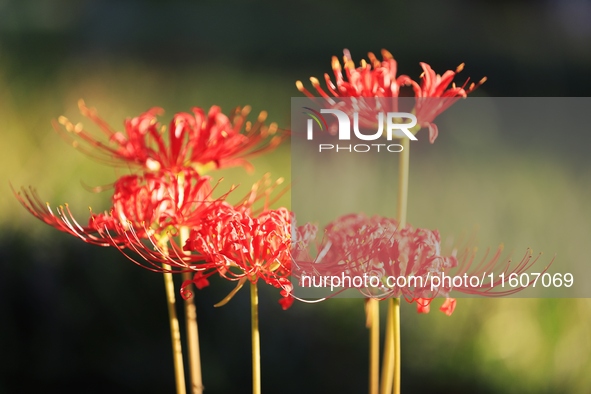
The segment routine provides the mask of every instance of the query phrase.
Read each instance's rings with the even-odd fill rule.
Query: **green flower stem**
[[[384,349],[382,368],[382,379],[380,387],[380,394],[389,394],[392,389],[393,381],[393,364],[394,358],[393,354],[394,348],[392,341],[393,341],[393,324],[393,315],[390,311],[392,307],[391,304],[393,301],[392,297],[388,301],[388,313],[386,321]]]
[[[171,334],[174,366],[175,371],[176,393],[179,394],[186,394],[186,387],[182,351],[181,338],[179,324],[176,312],[176,307],[175,292],[172,273],[168,272],[164,272],[164,279],[169,316],[169,321]],[[171,267],[167,264],[163,264],[163,269],[170,271]]]
[[[401,228],[406,225],[407,216],[408,194],[409,172],[410,146],[410,140],[407,138],[402,138],[401,141],[403,148],[399,158],[399,169],[398,192],[397,217]]]
[[[369,298],[366,305],[368,317],[368,327],[370,331],[370,351],[369,392],[371,394],[378,394],[379,384],[379,346],[380,338],[379,315],[379,302],[377,299]]]
[[[252,376],[253,394],[261,394],[261,379],[260,356],[260,341],[259,326],[258,322],[259,318],[258,313],[258,291],[256,282],[251,282],[251,328],[252,350]]]
[[[410,140],[404,137],[401,142],[403,149],[400,156],[399,173],[399,195],[397,211],[397,216],[400,228],[403,228],[406,224],[407,216],[408,194],[409,175],[410,153]],[[400,298],[390,300],[388,313],[392,315],[391,318],[393,324],[391,332],[389,335],[393,335],[393,347],[394,365],[393,394],[400,394],[401,371],[400,332]]]
[[[388,311],[383,365],[381,394],[387,394],[391,391],[395,394],[400,394],[400,384],[401,378],[400,374],[401,366],[400,341],[400,298],[393,299],[391,298],[388,303]],[[408,198],[409,168],[410,148],[410,140],[407,138],[402,138],[401,143],[403,149],[400,155],[399,160],[398,196],[397,209],[397,216],[400,228],[402,228],[406,225]]]
[[[201,364],[198,328],[196,308],[194,301],[194,296],[189,299],[184,299],[184,305],[186,321],[187,341],[189,357],[189,368],[191,380],[191,388],[190,392],[193,394],[201,394],[203,391]],[[189,236],[189,227],[180,227],[180,246],[183,247]],[[192,274],[186,271],[183,275],[183,281],[192,280]]]
[[[400,394],[401,371],[401,355],[400,348],[401,350],[400,335],[400,298],[389,299],[389,312],[392,316],[393,329],[392,332],[394,348],[394,370],[393,393],[396,394]]]

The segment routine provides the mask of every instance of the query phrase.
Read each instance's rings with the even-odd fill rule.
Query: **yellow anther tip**
[[[334,71],[335,70],[341,70],[341,65],[337,57],[335,56],[333,56],[331,60],[331,65]]]
[[[262,122],[266,120],[268,115],[267,111],[261,111],[258,117],[258,121]]]

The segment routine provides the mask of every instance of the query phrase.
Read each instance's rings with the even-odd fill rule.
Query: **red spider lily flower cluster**
[[[185,251],[196,252],[206,261],[212,263],[219,274],[226,279],[238,282],[238,290],[246,280],[254,283],[260,279],[266,283],[282,289],[280,303],[285,310],[292,304],[293,299],[291,295],[292,287],[289,277],[291,273],[291,265],[290,246],[291,242],[290,225],[290,213],[285,209],[267,210],[257,216],[247,209],[234,207],[227,203],[213,204],[209,213],[201,222],[199,226],[192,229],[188,240],[184,247]],[[203,282],[204,275],[200,274],[194,281]]]
[[[111,209],[99,214],[91,214],[88,225],[82,227],[71,213],[67,204],[58,208],[56,215],[48,203],[43,204],[34,189],[24,189],[16,195],[20,202],[34,216],[59,230],[76,236],[89,243],[103,246],[116,245],[128,246],[130,232],[134,233],[134,238],[144,238],[154,235],[176,235],[175,230],[182,226],[189,226],[199,221],[202,210],[209,204],[224,198],[228,194],[213,200],[209,176],[201,176],[191,168],[186,168],[178,174],[163,170],[152,173],[135,174],[122,176],[115,182]]]
[[[153,271],[166,272],[196,272],[193,282],[198,289],[208,286],[207,278],[217,271],[225,279],[238,280],[244,277],[253,282],[260,278],[266,282],[282,289],[281,305],[285,308],[291,304],[289,241],[289,212],[284,209],[269,210],[269,195],[280,182],[269,187],[268,177],[255,184],[249,194],[234,207],[224,200],[234,187],[220,197],[214,198],[211,177],[202,174],[206,170],[238,165],[251,169],[248,158],[275,148],[284,138],[286,134],[279,134],[276,123],[265,126],[266,112],[261,112],[254,124],[246,120],[251,108],[237,109],[228,117],[215,105],[207,113],[200,108],[193,108],[192,113],[175,113],[168,128],[159,124],[157,117],[164,112],[159,108],[153,108],[137,117],[125,120],[123,132],[115,131],[81,100],[78,107],[106,136],[105,142],[62,116],[58,121],[65,128],[56,127],[77,149],[102,162],[116,166],[126,166],[139,170],[133,174],[121,176],[113,185],[112,207],[104,213],[92,214],[87,225],[81,225],[72,215],[67,205],[54,212],[48,204],[43,204],[33,189],[15,193],[18,199],[34,216],[57,229],[74,235],[89,243],[116,247],[137,264]],[[182,230],[192,235],[186,246],[175,243]],[[253,207],[262,197],[266,197],[264,207],[258,210]],[[191,294],[184,284],[182,295],[186,297]],[[130,256],[129,250],[139,255],[140,259]]]
[[[281,178],[271,185],[268,175],[253,185],[249,193],[233,206],[224,200],[233,190],[216,199],[211,197],[212,189],[207,182],[209,177],[196,177],[192,179],[184,173],[180,178],[162,179],[150,173],[144,175],[144,179],[139,179],[134,175],[120,179],[122,193],[118,192],[117,184],[113,199],[114,203],[110,211],[91,216],[90,227],[96,230],[102,238],[108,240],[133,262],[150,270],[163,272],[195,272],[194,280],[184,283],[181,290],[181,295],[189,299],[193,294],[188,287],[193,283],[199,290],[208,285],[207,279],[219,268],[218,262],[210,258],[212,254],[188,253],[192,250],[174,241],[174,237],[179,235],[180,229],[186,229],[187,233],[212,229],[233,210],[253,217],[270,211],[269,207],[279,199],[286,189],[271,198],[272,193],[282,182]],[[220,247],[215,238],[210,239],[209,251],[216,251]],[[136,259],[126,251],[131,250],[142,258]],[[262,199],[263,207],[257,207]],[[187,172],[195,174],[191,168]]]
[[[186,167],[193,167],[198,171],[241,165],[251,169],[252,165],[246,160],[250,157],[270,151],[277,147],[285,137],[285,133],[278,134],[277,123],[265,124],[267,113],[261,112],[254,123],[246,120],[250,112],[250,107],[236,108],[229,117],[222,113],[220,107],[212,105],[207,114],[202,108],[194,107],[191,113],[178,113],[174,115],[167,130],[166,126],[160,125],[157,118],[165,112],[160,108],[153,108],[138,116],[124,121],[124,132],[116,131],[97,115],[95,108],[88,108],[81,99],[78,105],[82,114],[96,124],[108,140],[104,142],[85,130],[81,123],[75,125],[64,116],[60,117],[55,127],[77,149],[102,162],[113,165],[131,166],[147,171],[157,171],[161,169],[177,172]],[[164,136],[168,132],[168,141]]]
[[[399,98],[402,87],[411,87],[415,97],[414,112],[418,121],[418,126],[429,128],[429,142],[434,142],[438,134],[437,126],[433,122],[435,118],[459,99],[465,97],[487,80],[483,77],[479,82],[468,85],[469,79],[460,87],[452,83],[455,76],[464,68],[463,64],[457,67],[455,71],[449,70],[442,75],[436,74],[427,63],[419,63],[423,69],[419,83],[405,75],[397,75],[397,64],[390,52],[382,50],[383,61],[379,61],[373,53],[368,53],[369,62],[362,60],[360,66],[356,68],[349,51],[345,49],[343,60],[345,75],[343,75],[343,67],[336,57],[332,57],[332,67],[335,78],[334,83],[328,74],[324,75],[328,93],[321,87],[317,78],[311,77],[310,80],[317,93],[330,104],[336,105],[334,98],[347,97],[362,98],[375,98],[375,105],[371,108],[365,108],[359,115],[360,119],[370,119],[375,123],[375,113],[388,108],[396,113],[398,106],[397,101],[385,102],[382,98]],[[304,86],[301,81],[296,81],[296,87],[303,93],[309,97],[315,97]]]
[[[401,87],[411,84],[411,80],[408,76],[404,75],[397,76],[397,64],[390,52],[386,50],[382,50],[383,60],[380,62],[373,53],[369,52],[370,65],[363,59],[360,67],[356,68],[349,51],[345,49],[343,61],[345,70],[345,75],[343,75],[343,69],[336,55],[332,57],[332,67],[334,74],[336,84],[332,82],[330,77],[326,72],[324,76],[326,84],[329,91],[330,95],[325,92],[320,85],[319,81],[315,77],[310,78],[312,85],[316,89],[320,96],[329,99],[331,94],[334,97],[398,97]],[[314,97],[310,92],[306,90],[301,82],[297,80],[296,85],[298,89],[309,97]]]
[[[417,118],[421,127],[428,127],[429,131],[429,139],[432,144],[438,136],[438,128],[433,122],[436,117],[447,109],[459,99],[465,97],[486,81],[486,77],[482,78],[478,83],[469,83],[469,79],[465,81],[462,86],[456,86],[453,80],[458,73],[464,69],[464,63],[460,64],[455,71],[451,70],[447,70],[443,75],[436,74],[428,64],[421,62],[420,64],[423,69],[420,85],[414,81],[411,81],[411,85],[414,91],[416,99],[415,109]],[[448,86],[452,84],[451,88]]]
[[[383,298],[403,296],[408,302],[416,302],[418,313],[429,313],[431,300],[437,297],[447,297],[440,310],[448,315],[452,315],[457,301],[449,296],[452,290],[459,293],[493,296],[501,296],[514,293],[525,288],[521,287],[508,290],[499,288],[502,283],[499,273],[504,273],[503,277],[527,271],[537,260],[529,251],[517,265],[501,261],[502,247],[488,260],[486,255],[477,265],[475,261],[475,252],[464,251],[458,258],[455,253],[444,255],[441,251],[440,232],[426,229],[414,228],[410,225],[400,226],[396,220],[379,216],[369,217],[362,214],[350,214],[337,219],[325,227],[324,236],[320,244],[316,246],[317,256],[313,258],[308,250],[311,240],[315,234],[315,229],[308,225],[297,228],[294,232],[300,237],[300,244],[294,244],[292,248],[294,259],[294,276],[301,279],[304,275],[324,277],[345,275],[351,277],[377,277],[379,285],[374,288],[357,288],[367,297]],[[450,281],[443,280],[444,276],[464,277],[475,277],[496,278],[472,287],[465,279],[460,286],[452,285]]]
[[[210,176],[200,176],[196,171],[189,167],[184,169],[179,173],[163,170],[156,172],[144,173],[140,175],[135,174],[124,176],[117,180],[114,185],[114,193],[112,198],[113,206],[109,214],[92,215],[91,224],[99,231],[106,226],[102,224],[112,220],[139,229],[146,226],[155,233],[161,233],[169,229],[173,230],[183,226],[189,226],[199,221],[200,211],[207,202],[212,200],[211,194]]]
[[[396,220],[378,216],[368,217],[363,214],[350,214],[338,218],[325,227],[324,237],[318,249],[321,251],[316,258],[303,258],[305,254],[300,251],[295,263],[300,270],[294,270],[294,275],[301,278],[303,275],[338,276],[342,274],[353,277],[373,276],[379,278],[380,287],[372,289],[358,288],[365,296],[381,298],[404,296],[408,302],[417,302],[417,311],[424,313],[429,311],[428,307],[433,295],[426,280],[419,286],[398,286],[388,287],[385,277],[424,278],[439,273],[458,265],[454,256],[442,256],[440,250],[440,237],[438,232],[425,229],[415,229],[408,225],[401,227]],[[440,295],[446,296],[450,289],[441,289]],[[299,233],[306,233],[305,229],[299,229]]]

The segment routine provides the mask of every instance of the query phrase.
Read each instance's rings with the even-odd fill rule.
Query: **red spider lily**
[[[147,228],[153,233],[161,233],[165,231],[174,231],[182,226],[190,226],[199,220],[200,213],[204,206],[213,201],[209,176],[201,176],[191,168],[186,168],[177,174],[169,171],[161,171],[136,175],[129,175],[121,177],[114,185],[114,193],[112,198],[113,206],[109,214],[92,215],[91,225],[100,231],[112,220],[136,229]]]
[[[484,78],[477,83],[472,83],[467,87],[468,79],[461,88],[452,83],[454,76],[464,68],[463,63],[454,71],[448,70],[442,75],[436,74],[427,63],[419,63],[423,69],[420,85],[409,77],[405,75],[397,76],[397,64],[390,52],[382,50],[383,59],[380,63],[372,52],[368,54],[370,64],[362,59],[360,67],[356,68],[348,50],[344,50],[344,61],[345,75],[343,75],[341,64],[336,57],[332,57],[332,66],[336,84],[331,81],[329,74],[324,74],[328,93],[322,88],[317,78],[310,78],[312,85],[320,96],[327,100],[330,105],[338,105],[332,97],[337,98],[351,97],[356,98],[370,98],[374,100],[361,102],[363,106],[359,112],[359,126],[375,129],[377,112],[388,111],[397,112],[399,105],[398,100],[383,100],[387,98],[394,99],[400,97],[401,88],[405,86],[411,86],[415,97],[415,104],[414,111],[418,121],[418,126],[429,128],[429,142],[434,142],[438,134],[437,126],[433,122],[435,118],[460,98],[465,97],[487,80]],[[301,81],[296,81],[296,87],[308,97],[315,97],[304,86]]]
[[[287,190],[282,190],[274,196],[270,196],[282,182],[282,178],[271,184],[268,174],[252,186],[251,191],[237,203],[235,208],[224,201],[229,194],[235,190],[234,186],[220,197],[212,198],[213,188],[208,184],[209,177],[200,176],[193,170],[189,168],[178,175],[168,173],[147,173],[140,177],[133,175],[123,178],[117,183],[111,211],[90,217],[91,227],[107,239],[133,262],[153,271],[178,272],[195,272],[199,273],[194,279],[194,284],[199,288],[205,287],[209,276],[215,273],[216,267],[214,263],[206,261],[204,256],[199,254],[187,254],[182,245],[177,244],[174,239],[179,233],[179,228],[193,229],[216,222],[221,216],[225,209],[235,209],[254,214],[267,210],[269,205],[275,202]],[[142,258],[137,260],[126,251],[131,250]],[[190,298],[192,294],[185,288],[186,297]],[[164,264],[169,267],[163,269]]]
[[[330,94],[334,97],[399,97],[400,87],[410,84],[411,80],[407,75],[397,76],[397,64],[392,55],[387,50],[383,49],[382,54],[383,59],[380,63],[372,52],[368,54],[371,64],[369,64],[364,60],[361,61],[360,67],[356,68],[349,51],[345,49],[343,61],[345,70],[345,77],[343,74],[341,64],[335,55],[332,58],[332,68],[334,73],[336,85],[332,82],[330,77],[326,72],[324,75],[326,84]],[[321,87],[318,79],[312,77],[310,79],[313,86],[322,97],[330,100],[330,96]],[[314,97],[303,85],[301,81],[297,81],[296,85],[298,89],[309,97]]]
[[[249,169],[253,166],[246,160],[253,156],[273,150],[286,136],[277,134],[278,129],[276,124],[265,125],[267,113],[261,112],[254,123],[246,120],[251,107],[236,108],[229,117],[223,114],[218,106],[212,106],[207,114],[203,109],[196,107],[192,109],[192,113],[178,113],[174,115],[168,129],[158,123],[158,118],[164,111],[160,108],[153,108],[135,118],[125,120],[123,132],[116,131],[97,115],[96,110],[85,105],[84,101],[80,100],[79,105],[81,113],[95,123],[106,136],[105,142],[85,130],[80,123],[74,125],[65,117],[60,117],[55,127],[72,145],[84,153],[102,162],[113,165],[135,166],[145,171],[157,171],[162,169],[177,172],[186,167],[192,167],[201,173],[208,169],[242,165]],[[168,130],[168,143],[165,137]]]
[[[310,80],[317,93],[326,100],[329,105],[337,107],[342,110],[352,112],[353,108],[345,108],[341,103],[337,103],[332,97],[339,98],[362,97],[367,99],[354,104],[361,107],[354,110],[358,113],[360,127],[375,129],[377,122],[376,113],[384,110],[398,112],[398,101],[391,99],[399,96],[401,87],[410,85],[412,81],[408,76],[404,75],[397,76],[397,64],[392,55],[386,50],[382,50],[383,60],[380,62],[373,53],[369,52],[370,65],[363,59],[360,66],[356,68],[349,51],[345,49],[343,60],[345,75],[343,75],[343,68],[337,57],[333,56],[332,61],[332,67],[335,78],[335,84],[327,73],[324,75],[328,93],[322,88],[317,78],[311,76]],[[309,97],[315,97],[304,86],[301,81],[296,81],[296,88]],[[331,126],[328,131],[333,131]]]
[[[438,136],[438,129],[436,125],[432,123],[435,118],[447,109],[459,99],[465,97],[486,81],[486,77],[482,78],[478,83],[471,83],[468,87],[469,79],[465,81],[463,85],[459,87],[452,83],[455,77],[464,67],[463,63],[458,66],[455,71],[448,70],[442,75],[437,74],[428,64],[421,62],[420,64],[423,69],[420,85],[413,81],[410,82],[413,88],[416,99],[415,111],[420,127],[428,127],[429,131],[429,139],[432,144]],[[451,88],[448,86],[452,84]]]
[[[219,198],[212,198],[213,190],[209,183],[211,177],[199,175],[193,168],[186,168],[177,174],[166,171],[160,171],[156,173],[146,173],[141,176],[131,175],[123,177],[116,182],[112,209],[108,212],[91,216],[91,226],[105,237],[110,237],[113,245],[117,247],[129,258],[137,264],[155,271],[206,271],[214,266],[202,264],[202,256],[186,256],[172,238],[179,235],[179,229],[197,226],[208,213],[211,205],[219,204],[233,191],[234,187]],[[122,246],[135,252],[143,258],[139,262],[125,252]],[[204,283],[198,275],[196,282],[198,287],[204,287]],[[204,280],[210,276],[202,272]],[[171,268],[163,269],[163,263]],[[170,241],[172,251],[167,247]]]
[[[440,254],[439,232],[422,229],[413,229],[409,224],[401,229],[397,220],[375,216],[369,218],[362,214],[350,214],[339,218],[326,226],[323,241],[317,248],[320,251],[315,259],[295,259],[294,263],[297,267],[293,274],[300,278],[304,275],[337,276],[344,274],[351,277],[379,277],[378,287],[373,289],[358,288],[365,296],[382,298],[403,296],[410,302],[417,301],[417,310],[421,313],[428,312],[432,293],[426,280],[422,285],[406,286],[398,286],[396,282],[391,284],[384,279],[388,277],[399,278],[408,278],[415,277],[426,278],[434,273],[443,271],[458,264],[453,256],[445,257]],[[299,253],[300,258],[305,254]]]
[[[198,223],[202,214],[208,205],[218,202],[225,198],[234,188],[215,200],[212,196],[213,189],[210,185],[210,177],[200,175],[191,168],[186,168],[177,174],[166,171],[124,176],[114,184],[113,207],[107,212],[91,215],[88,226],[82,226],[72,215],[67,205],[58,207],[56,215],[49,204],[43,204],[33,189],[15,193],[22,205],[33,215],[44,222],[61,231],[69,233],[91,244],[116,247],[135,263],[145,268],[155,271],[170,271],[163,268],[162,263],[169,264],[174,263],[173,270],[188,270],[188,265],[198,258],[194,255],[192,260],[178,254],[179,247],[173,248],[174,258],[168,257],[169,252],[164,245],[169,241],[175,246],[172,237],[178,235],[178,229],[184,226],[189,227]],[[132,250],[143,258],[137,260],[130,256],[124,249]]]
[[[51,226],[63,232],[65,232],[77,237],[88,243],[103,246],[107,246],[111,245],[111,241],[107,236],[106,238],[99,234],[93,226],[83,226],[73,216],[68,205],[60,206],[54,212],[49,203],[43,203],[39,197],[35,189],[31,187],[27,189],[23,187],[19,193],[13,189],[14,194],[18,200],[33,216]]]
[[[343,274],[353,277],[378,277],[377,286],[358,288],[365,296],[383,298],[404,296],[408,302],[417,302],[418,313],[429,313],[431,299],[440,296],[448,297],[439,310],[449,315],[453,313],[457,302],[448,296],[452,290],[460,293],[487,296],[504,296],[523,290],[526,286],[512,288],[504,287],[502,277],[506,280],[512,274],[519,274],[527,271],[539,258],[533,258],[529,250],[521,261],[515,265],[510,260],[503,262],[501,258],[503,248],[501,246],[492,257],[488,259],[488,253],[476,264],[474,251],[465,251],[458,257],[453,253],[447,257],[441,253],[441,244],[439,232],[420,228],[415,229],[408,224],[401,228],[396,220],[377,216],[369,218],[361,214],[352,214],[341,217],[327,226],[316,259],[305,258],[305,254],[300,251],[294,261],[294,276],[301,278],[304,275],[315,276],[338,276]],[[474,277],[482,278],[476,285],[463,277],[469,278]],[[452,277],[464,278],[461,283],[450,281]]]
[[[226,203],[212,205],[208,215],[202,219],[199,226],[192,229],[184,250],[194,252],[204,257],[205,261],[213,263],[222,277],[229,280],[238,281],[236,289],[217,306],[226,303],[244,283],[248,280],[254,283],[260,279],[269,284],[282,289],[280,303],[285,310],[294,302],[291,295],[292,287],[288,278],[291,273],[290,240],[290,213],[286,209],[268,210],[255,217],[246,209],[241,208],[237,209]]]
[[[383,277],[402,278],[409,279],[413,277],[427,278],[431,275],[444,272],[458,264],[454,256],[442,256],[440,248],[440,236],[438,232],[420,228],[414,229],[409,224],[401,228],[396,220],[377,216],[369,219],[363,215],[349,215],[344,222],[340,221],[331,225],[331,229],[339,230],[343,228],[347,233],[342,241],[345,246],[345,253],[348,259],[346,263],[350,268],[351,272],[356,274],[369,273]],[[398,297],[402,295],[410,302],[416,301],[418,312],[428,312],[428,304],[423,299],[432,293],[427,280],[422,283],[416,283],[409,285],[397,283],[388,283],[381,289],[388,297]],[[337,233],[342,236],[342,230]]]

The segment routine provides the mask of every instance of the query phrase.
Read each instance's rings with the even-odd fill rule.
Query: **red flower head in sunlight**
[[[190,230],[206,226],[212,226],[223,217],[227,209],[234,209],[231,205],[224,202],[227,196],[235,190],[234,186],[224,194],[214,198],[212,194],[217,185],[213,188],[209,185],[210,176],[200,176],[193,168],[186,168],[177,174],[166,171],[125,176],[116,181],[112,208],[107,212],[91,216],[89,228],[97,233],[111,245],[116,247],[133,262],[145,268],[155,271],[178,272],[195,272],[194,284],[200,289],[207,285],[207,278],[215,273],[217,266],[202,255],[197,253],[190,254],[183,250],[183,245],[175,243],[175,236],[188,237]],[[253,185],[250,192],[237,203],[236,209],[250,212],[264,210],[285,192],[284,190],[271,197],[272,192],[283,182],[281,178],[271,184],[268,174]],[[137,259],[128,253],[129,249],[142,258]],[[189,298],[193,295],[187,290],[183,295]],[[262,200],[262,207],[255,207]]]
[[[156,271],[164,271],[162,263],[171,265],[173,270],[185,270],[199,258],[193,255],[193,260],[186,256],[179,257],[178,246],[173,243],[172,238],[178,235],[179,228],[193,226],[198,222],[208,206],[225,198],[232,190],[217,199],[213,199],[209,176],[201,176],[191,168],[186,168],[176,174],[166,171],[161,171],[136,175],[123,176],[114,184],[113,205],[109,211],[91,215],[88,226],[82,226],[72,215],[67,205],[58,207],[56,214],[48,204],[43,204],[33,189],[28,190],[24,189],[16,195],[23,206],[37,218],[61,231],[69,233],[89,243],[105,246],[113,246],[117,248],[138,265]],[[162,249],[162,240],[170,240],[174,248],[174,258],[169,256],[169,252]],[[131,257],[124,249],[131,249],[143,258],[138,260]]]
[[[267,113],[261,112],[254,123],[246,120],[250,112],[250,107],[236,108],[229,117],[223,114],[218,106],[211,107],[207,114],[203,109],[196,107],[192,109],[192,113],[178,113],[174,115],[168,129],[157,121],[164,111],[160,108],[153,108],[138,116],[124,121],[124,131],[116,131],[97,115],[96,109],[88,108],[81,99],[79,105],[81,113],[97,125],[106,137],[103,141],[86,131],[80,122],[75,125],[63,116],[58,119],[63,128],[56,124],[56,129],[75,147],[87,155],[107,164],[139,167],[145,171],[167,170],[177,172],[184,167],[192,167],[200,173],[209,169],[241,165],[248,168],[252,167],[247,160],[253,156],[269,151],[278,146],[285,136],[277,133],[278,129],[276,124],[265,125]]]
[[[100,231],[108,221],[104,216],[108,216],[114,221],[121,224],[125,227],[132,227],[137,230],[144,228],[153,233],[160,233],[173,230],[181,226],[189,226],[198,221],[201,210],[212,201],[210,181],[210,176],[200,176],[196,171],[189,167],[178,173],[167,171],[150,172],[139,175],[128,175],[120,178],[114,183],[113,205],[110,212],[92,216],[89,224]]]
[[[464,251],[458,257],[454,251],[448,255],[442,253],[439,231],[411,227],[407,225],[401,228],[396,220],[377,216],[370,218],[362,214],[350,214],[337,219],[326,226],[323,239],[317,249],[317,256],[312,258],[301,250],[294,257],[294,275],[301,280],[305,275],[319,279],[325,277],[352,278],[336,287],[356,288],[368,297],[383,298],[404,296],[408,302],[416,302],[418,313],[429,313],[431,300],[438,296],[447,298],[439,310],[450,316],[453,312],[457,302],[449,296],[452,291],[483,296],[504,296],[523,290],[527,285],[513,288],[502,284],[510,277],[527,271],[538,260],[533,258],[530,250],[518,264],[501,261],[502,247],[489,259],[488,252],[479,263],[475,263],[475,251]],[[358,277],[360,285],[353,285]]]
[[[379,61],[371,51],[368,55],[370,63],[362,60],[360,66],[356,68],[349,51],[345,50],[343,59],[345,74],[343,76],[343,69],[337,57],[333,55],[332,62],[332,67],[335,78],[335,83],[333,83],[329,75],[324,75],[326,84],[330,94],[334,97],[398,97],[401,86],[409,85],[411,81],[409,77],[404,75],[397,76],[397,64],[392,55],[386,50],[382,50],[383,61]],[[318,79],[311,77],[310,79],[313,86],[321,97],[328,99],[331,97],[321,87]],[[300,81],[296,81],[296,87],[303,93],[309,97],[314,97],[303,85]]]
[[[280,303],[285,310],[294,302],[291,295],[292,287],[289,278],[291,270],[290,243],[290,213],[285,209],[267,210],[255,217],[248,209],[240,208],[235,208],[225,202],[210,206],[208,215],[203,218],[199,226],[193,228],[184,249],[188,251],[196,252],[209,262],[213,263],[221,276],[229,280],[238,281],[237,288],[223,301],[219,305],[226,303],[244,283],[248,280],[254,283],[260,279],[269,284],[282,289]]]
[[[169,270],[180,271],[203,269],[207,268],[206,264],[195,265],[196,261],[203,260],[201,256],[184,256],[180,246],[174,243],[173,238],[178,235],[181,228],[190,228],[199,224],[208,212],[210,206],[221,202],[233,189],[215,200],[212,196],[213,190],[208,176],[201,176],[193,169],[189,167],[178,173],[167,171],[161,171],[121,177],[115,184],[115,190],[112,199],[113,205],[111,211],[91,216],[89,225],[105,238],[109,237],[113,245],[117,247],[129,258],[136,263],[152,270],[163,271],[162,264],[170,266]],[[120,244],[142,256],[140,263],[123,251]],[[173,250],[161,249],[169,240]]]
[[[324,75],[328,92],[321,87],[318,79],[313,77],[309,79],[319,96],[323,98],[329,105],[347,112],[357,112],[359,117],[359,125],[374,130],[377,124],[377,114],[381,112],[398,112],[401,106],[407,111],[413,112],[417,119],[417,125],[411,129],[415,134],[421,127],[427,127],[429,131],[429,139],[432,144],[437,137],[438,131],[437,127],[433,122],[436,117],[448,108],[458,99],[465,97],[479,86],[485,82],[486,78],[481,79],[478,83],[468,85],[468,80],[460,88],[452,83],[455,75],[463,69],[463,63],[454,71],[448,70],[442,75],[436,74],[427,63],[419,63],[423,69],[420,85],[405,74],[397,76],[397,64],[390,52],[382,50],[382,61],[379,61],[373,53],[368,53],[369,63],[362,59],[360,66],[356,68],[349,51],[344,50],[343,66],[336,57],[332,57],[332,67],[335,78],[334,83],[328,74]],[[414,91],[414,108],[402,99],[401,88],[409,86],[409,95]],[[355,101],[355,110],[339,102],[337,98],[365,98],[365,101]],[[313,98],[313,94],[305,88],[301,81],[296,81],[296,87],[307,96]],[[343,76],[343,67],[346,72]]]
[[[429,286],[427,278],[434,273],[443,272],[457,264],[455,257],[441,255],[439,232],[423,229],[415,229],[408,225],[401,228],[396,220],[377,216],[369,217],[362,214],[349,214],[335,220],[326,226],[323,240],[318,248],[318,258],[308,260],[295,258],[293,263],[298,267],[294,271],[295,276],[311,275],[359,278],[375,278],[375,282],[362,282],[370,286],[354,286],[368,297],[386,298],[404,296],[408,302],[417,302],[417,310],[421,313],[428,312],[431,299],[436,295],[441,295],[446,290],[438,288],[435,295]],[[400,278],[397,282],[394,278]]]
[[[461,87],[457,86],[452,82],[455,77],[464,67],[463,63],[458,66],[455,71],[448,70],[442,75],[437,74],[428,64],[421,62],[420,64],[423,69],[420,85],[414,81],[411,82],[416,98],[415,111],[418,120],[418,124],[422,127],[428,127],[429,131],[429,139],[432,144],[438,136],[438,128],[433,122],[436,117],[447,109],[459,99],[465,97],[486,81],[486,77],[482,78],[478,83],[471,83],[468,87],[469,79],[465,81]]]

